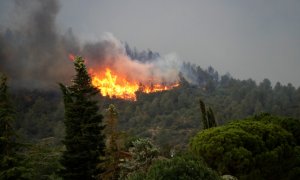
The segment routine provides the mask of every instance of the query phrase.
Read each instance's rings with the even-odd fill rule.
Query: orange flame
[[[179,86],[179,84],[178,83],[174,83],[170,85],[166,85],[149,83],[141,85],[139,82],[135,81],[130,81],[126,79],[126,78],[119,75],[119,76],[112,72],[112,70],[108,68],[107,67],[104,74],[96,74],[91,70],[90,70],[92,77],[92,84],[100,90],[100,91],[103,96],[114,97],[129,100],[136,100],[136,94],[134,94],[138,91],[141,91],[145,93],[150,93],[163,91],[172,89],[173,88]]]

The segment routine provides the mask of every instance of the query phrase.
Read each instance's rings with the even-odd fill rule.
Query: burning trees
[[[91,99],[100,92],[92,85],[90,77],[85,66],[84,61],[81,57],[76,57],[74,64],[76,72],[77,73],[73,80],[73,84],[68,87],[60,84],[64,97],[65,111],[65,117],[64,121],[66,128],[66,135],[63,142],[66,148],[62,156],[61,163],[64,168],[61,172],[62,177],[65,179],[95,179],[97,174],[98,174],[102,171],[96,168],[96,167],[99,162],[99,157],[104,156],[104,147],[105,147],[103,131],[104,127],[102,123],[103,116],[98,112],[97,102]]]
[[[152,78],[147,81],[142,83],[137,80],[131,79],[131,80],[126,78],[126,75],[119,74],[116,72],[112,72],[112,70],[108,68],[106,68],[105,73],[96,73],[92,71],[92,84],[100,90],[103,96],[114,97],[129,100],[136,100],[136,92],[139,91],[145,93],[151,93],[164,91],[169,90],[178,86],[179,86],[179,83],[175,82],[169,83],[161,83],[155,82]]]

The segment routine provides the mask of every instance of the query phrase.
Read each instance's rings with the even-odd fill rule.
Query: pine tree
[[[8,87],[6,83],[7,79],[4,75],[0,77],[0,179],[7,179],[5,180],[14,179],[22,179],[23,172],[25,172],[25,168],[21,167],[21,157],[18,151],[20,149],[21,145],[16,141],[17,137],[14,129],[12,125],[15,118],[15,113],[12,105],[7,91]]]
[[[101,167],[106,170],[101,174],[99,176],[100,179],[118,179],[120,171],[119,163],[120,159],[120,146],[118,140],[119,142],[119,134],[117,131],[117,122],[118,114],[117,110],[114,105],[110,104],[108,109],[107,110],[107,120],[106,124],[105,133],[107,138],[105,151],[105,155],[104,162],[100,163],[97,167]]]
[[[66,129],[66,135],[63,142],[66,148],[62,156],[61,163],[64,168],[61,172],[62,177],[65,179],[86,179],[84,180],[95,179],[97,174],[101,173],[101,169],[97,169],[96,167],[99,162],[99,158],[104,155],[104,147],[105,147],[103,131],[104,127],[102,123],[103,116],[98,111],[97,102],[91,98],[100,92],[96,88],[92,86],[91,79],[88,73],[82,57],[76,57],[74,64],[76,72],[77,73],[73,80],[73,84],[69,87],[60,84],[64,97],[65,113],[65,117],[64,121]]]

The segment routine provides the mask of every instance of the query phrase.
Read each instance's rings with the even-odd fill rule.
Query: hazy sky
[[[195,63],[205,68],[210,65],[222,74],[229,72],[234,78],[245,79],[252,78],[258,81],[269,78],[273,85],[278,81],[284,84],[290,82],[299,87],[300,85],[300,0],[208,0],[204,1],[198,0],[153,0],[149,1],[139,0],[62,0],[60,11],[57,17],[58,27],[63,33],[68,27],[72,27],[74,33],[82,40],[98,40],[104,32],[111,32],[120,40],[128,42],[130,46],[135,47],[140,50],[149,49],[165,54],[176,52],[182,60]]]

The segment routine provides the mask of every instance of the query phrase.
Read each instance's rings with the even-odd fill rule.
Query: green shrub
[[[163,160],[159,160],[153,164],[150,168],[147,173],[145,173],[137,172],[131,175],[128,179],[133,180],[174,180],[178,179],[183,180],[193,179],[198,180],[218,180],[222,179],[217,175],[217,173],[212,170],[205,165],[204,166],[203,162],[196,158],[186,156],[184,157],[175,157],[171,159]]]
[[[248,119],[246,120],[234,121],[224,126],[205,130],[198,133],[190,142],[190,150],[196,155],[202,157],[209,166],[216,170],[221,174],[230,174],[242,179],[285,179],[290,173],[297,174],[297,168],[300,164],[298,145],[296,145],[296,141],[292,133],[274,123],[269,123],[257,121],[253,121],[256,119]]]

